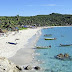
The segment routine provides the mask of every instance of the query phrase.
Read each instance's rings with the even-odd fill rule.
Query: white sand
[[[41,28],[38,28],[34,29],[30,29],[18,31],[20,32],[15,34],[15,32],[12,32],[11,35],[10,33],[8,37],[1,37],[0,40],[0,56],[8,58],[12,61],[17,64],[24,65],[22,64],[26,64],[32,61],[33,57],[32,55],[34,51],[32,48],[33,48],[33,44],[34,46],[36,42],[37,41],[39,36],[38,35],[38,33],[41,32]],[[31,36],[35,36],[33,35],[37,35],[36,37],[37,37],[34,42],[34,40],[33,39],[33,43],[28,43],[29,39],[33,37]],[[6,42],[13,42],[18,44],[15,45],[9,44]]]
[[[24,48],[24,46],[28,43],[28,39],[29,39],[34,35],[38,32],[36,31],[38,31],[42,28],[39,28],[35,29],[30,29],[18,31],[20,32],[14,35],[15,32],[12,32],[11,35],[10,33],[8,37],[1,37],[0,40],[0,56],[6,57],[7,58],[11,57],[16,54],[16,53],[19,49]],[[18,44],[16,45],[14,45],[6,43],[7,42],[13,42]],[[15,40],[18,39],[20,40]]]

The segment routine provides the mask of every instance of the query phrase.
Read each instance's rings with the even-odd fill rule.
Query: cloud
[[[62,5],[51,4],[47,4],[45,5],[23,5],[26,6],[64,6]]]
[[[45,5],[39,5],[42,6],[64,6],[62,5],[51,4],[47,4]]]

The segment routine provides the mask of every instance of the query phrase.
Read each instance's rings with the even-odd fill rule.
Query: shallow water
[[[42,71],[45,72],[72,72],[72,61],[66,60],[68,61],[59,60],[54,57],[55,56],[61,53],[63,53],[61,54],[68,53],[71,57],[72,55],[72,46],[62,47],[60,47],[60,44],[72,44],[72,27],[53,27],[55,28],[43,29],[42,30],[42,34],[36,45],[39,46],[47,46],[51,45],[51,48],[49,49],[36,49],[36,51],[34,52],[41,54],[34,57],[36,58],[34,59],[38,60],[38,61],[40,65],[43,69]],[[44,40],[44,38],[58,38],[55,40]],[[44,37],[45,34],[52,34],[52,36],[50,37]]]

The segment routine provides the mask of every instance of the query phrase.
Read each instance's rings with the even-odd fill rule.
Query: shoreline
[[[48,28],[59,27],[72,27],[72,26],[45,26],[42,28]]]
[[[6,64],[3,66],[7,65],[11,65],[12,67],[12,64],[16,64],[13,66],[16,66],[17,68],[17,66],[21,68],[23,70],[20,72],[24,72],[24,70],[25,72],[24,67],[29,65],[33,68],[34,68],[36,64],[38,67],[38,62],[35,62],[34,60],[35,52],[34,54],[35,48],[34,49],[35,45],[39,38],[41,34],[41,29],[44,29],[40,27],[39,28],[33,29],[22,30],[17,33],[13,32],[12,32],[6,37],[1,37],[0,40],[0,45],[1,43],[0,48],[0,57],[1,59],[5,59],[5,61],[6,63],[8,59],[8,62],[13,62],[9,64],[5,63],[7,64],[3,63],[4,64]],[[18,43],[15,45],[7,43],[9,42],[13,42],[16,43],[14,42]],[[30,71],[32,72],[32,70]],[[3,61],[4,63],[4,60]]]
[[[28,66],[29,64],[33,69],[35,66],[39,66],[40,67],[39,63],[38,65],[39,61],[35,59],[35,56],[40,54],[35,53],[35,49],[36,51],[35,46],[36,44],[39,39],[39,37],[40,37],[42,33],[41,34],[41,30],[46,28],[61,27],[70,27],[68,26],[50,26],[48,27],[41,27],[34,29],[22,30],[15,34],[15,32],[12,32],[11,35],[10,33],[8,37],[1,37],[0,40],[0,57],[4,57],[8,58],[11,62],[21,67],[22,69],[22,71],[20,72],[24,72],[25,71],[26,72],[24,69],[24,67]],[[13,42],[17,42],[17,45],[13,45],[6,43],[10,41]],[[36,71],[34,69],[30,71],[29,69],[27,72],[33,72]],[[42,71],[42,67],[40,70]]]
[[[41,34],[41,29],[37,31],[35,35],[34,35],[28,40],[27,44],[24,45],[24,48],[19,49],[14,56],[9,58],[9,60],[10,60],[16,64],[19,65],[24,66],[22,65],[26,65],[29,64],[27,65],[31,64],[32,66],[32,62],[34,57],[34,51],[35,51],[34,47],[39,38]]]
[[[7,36],[0,37],[0,55],[1,57],[6,57],[6,58],[9,58],[15,55],[18,50],[22,48],[24,48],[25,45],[28,43],[28,39],[30,39],[33,35],[35,35],[37,31],[45,28],[53,28],[53,27],[71,27],[71,26],[47,26],[47,27],[39,27],[35,29],[21,30],[21,31],[19,31],[20,32],[15,34],[15,32],[12,32]],[[6,42],[14,42],[14,43],[19,43],[17,45],[11,45]],[[31,35],[31,33],[33,32],[33,34]],[[16,40],[16,39],[19,39],[19,40]],[[23,36],[25,37],[23,38]],[[36,32],[34,33],[34,32]],[[27,34],[26,34],[27,33]],[[24,35],[23,34],[24,34]],[[29,36],[28,36],[29,35]],[[24,39],[24,40],[23,39]],[[24,43],[23,43],[24,42]]]

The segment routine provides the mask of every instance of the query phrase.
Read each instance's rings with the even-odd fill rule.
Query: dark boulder
[[[22,70],[22,68],[18,66],[15,67],[18,68],[20,70]]]
[[[24,68],[26,70],[31,70],[33,68],[29,65]]]
[[[40,68],[41,67],[37,66],[33,68],[36,70],[40,70]]]

